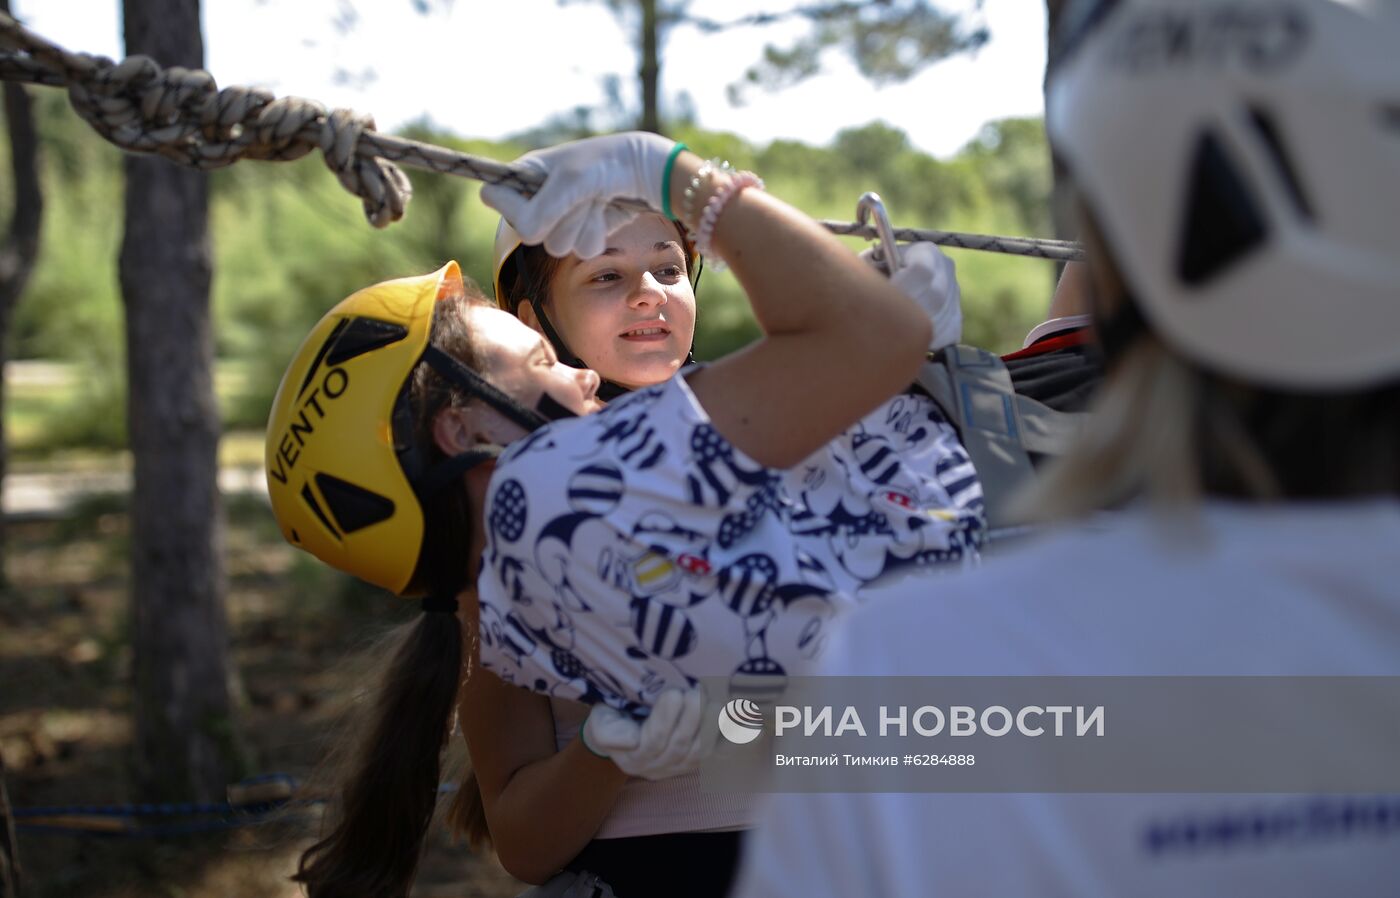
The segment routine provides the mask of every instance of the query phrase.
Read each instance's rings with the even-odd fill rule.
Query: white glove
[[[483,186],[480,194],[484,203],[500,212],[513,226],[527,245],[543,243],[549,254],[560,258],[574,253],[583,258],[595,257],[606,248],[606,237],[639,213],[609,205],[612,199],[631,198],[642,200],[659,212],[663,207],[663,170],[676,142],[652,133],[630,132],[576,141],[523,155],[516,163],[546,175],[545,182],[533,198],[527,199],[509,187],[501,184]]]
[[[962,330],[962,316],[960,288],[956,279],[955,263],[935,245],[928,242],[916,242],[899,248],[901,267],[891,278],[891,282],[907,295],[927,313],[933,325],[933,337],[928,348],[935,351],[960,341]],[[873,247],[859,255],[873,265]]]
[[[658,698],[649,717],[639,723],[628,716],[606,705],[594,705],[580,733],[586,746],[597,755],[609,758],[626,774],[651,780],[660,780],[696,770],[710,744],[702,723],[705,696],[702,688],[687,689],[666,689]]]

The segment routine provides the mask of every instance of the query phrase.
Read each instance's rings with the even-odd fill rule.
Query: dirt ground
[[[126,553],[129,521],[120,498],[89,499],[65,519],[8,524],[7,587],[0,595],[0,745],[11,802],[16,807],[117,804],[137,800],[128,783],[131,696]],[[328,570],[283,545],[262,502],[249,498],[230,501],[226,556],[230,581],[228,604],[246,774],[285,773],[304,780],[314,772],[344,699],[358,678],[350,659],[379,631],[410,614],[410,608]],[[211,834],[141,839],[18,831],[23,898],[290,898],[301,893],[287,878],[315,829],[315,819],[291,820]],[[436,827],[413,894],[417,898],[504,898],[524,889],[490,857],[475,856]]]

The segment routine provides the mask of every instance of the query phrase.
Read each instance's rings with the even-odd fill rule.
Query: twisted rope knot
[[[336,109],[325,121],[321,129],[320,146],[327,164],[344,187],[361,198],[366,217],[373,226],[380,228],[400,219],[412,194],[412,185],[401,170],[391,162],[379,158],[360,155],[356,152],[362,133],[376,130],[372,117],[358,114],[346,109]]]
[[[277,98],[265,89],[236,87],[220,90],[209,72],[175,66],[165,69],[148,56],[132,56],[117,64],[104,57],[70,53],[36,41],[23,44],[29,60],[15,66],[32,74],[47,73],[47,81],[65,82],[73,109],[101,135],[125,151],[157,155],[204,171],[226,166],[245,158],[290,161],[318,148],[343,187],[360,197],[367,220],[378,229],[402,218],[413,192],[409,179],[393,162],[358,152],[362,136],[375,130],[373,118],[345,110],[327,111],[320,103],[296,97]]]
[[[208,112],[214,127],[244,147],[243,154],[246,158],[287,161],[299,158],[314,149],[315,145],[302,136],[303,131],[320,123],[325,117],[325,108],[318,103],[297,97],[277,98],[267,90],[234,88],[221,92],[219,103],[223,108],[212,108]]]

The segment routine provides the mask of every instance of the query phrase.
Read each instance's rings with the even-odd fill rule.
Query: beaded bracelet
[[[751,171],[740,171],[733,174],[725,183],[721,184],[709,199],[702,213],[697,227],[696,244],[697,251],[708,260],[710,267],[716,271],[723,271],[727,266],[723,259],[715,252],[712,244],[716,223],[725,206],[744,189],[752,187],[761,190],[765,189],[764,181]]]
[[[698,217],[694,207],[696,198],[704,181],[713,177],[716,172],[727,174],[733,171],[732,167],[727,161],[716,158],[703,162],[684,191],[682,201],[682,214],[681,221],[687,228],[693,231],[696,226]]]

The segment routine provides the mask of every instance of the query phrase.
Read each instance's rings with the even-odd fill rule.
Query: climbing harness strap
[[[917,382],[944,411],[958,430],[982,484],[988,527],[993,533],[1010,525],[1006,508],[1012,493],[1034,476],[1033,455],[1063,455],[1086,422],[1086,414],[1057,411],[1032,398],[1016,393],[1006,366],[998,355],[972,346],[954,345],[935,353],[919,372]]]

